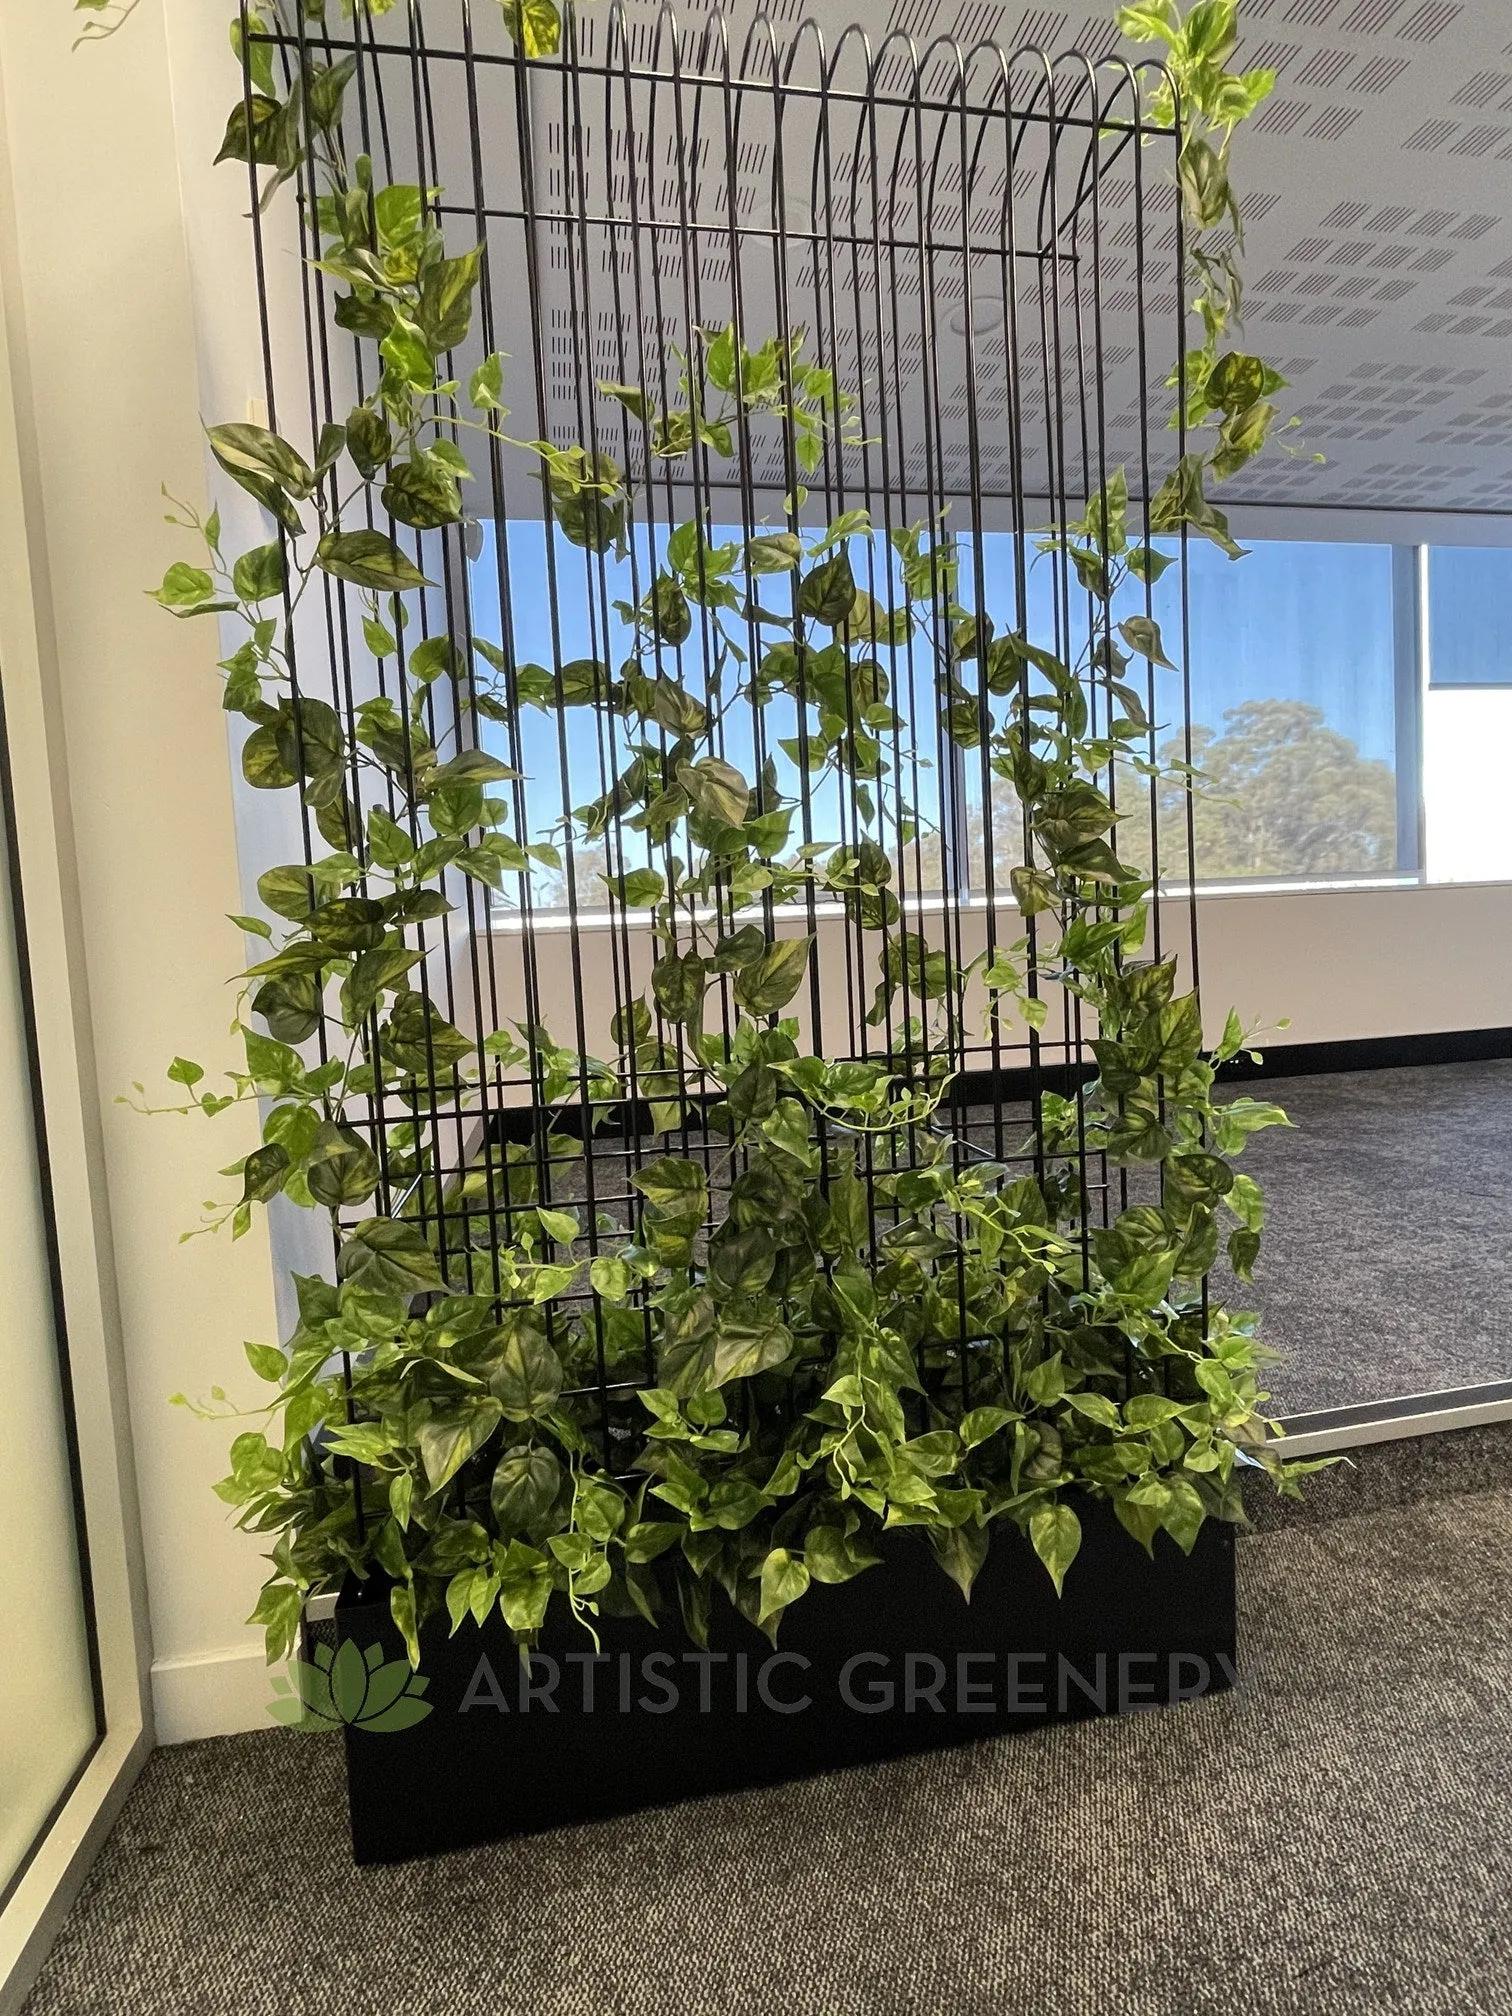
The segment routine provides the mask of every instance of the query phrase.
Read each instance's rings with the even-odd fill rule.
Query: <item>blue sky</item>
[[[1221,731],[1223,713],[1247,700],[1294,699],[1312,703],[1368,757],[1394,760],[1391,547],[1333,543],[1255,542],[1244,560],[1234,563],[1205,541],[1192,540],[1189,569],[1193,718]],[[598,561],[557,536],[553,543],[558,628],[554,654],[545,528],[537,521],[512,521],[509,528],[510,597],[516,658],[544,663],[605,654],[616,668],[628,650],[629,632],[603,603],[631,597],[631,567],[608,559],[602,586]],[[584,803],[623,762],[623,726],[588,707],[569,709],[567,731],[572,805]],[[534,824],[541,831],[562,812],[556,721],[528,709],[522,733]],[[491,536],[471,571],[474,626],[480,635],[502,641],[498,576]],[[1012,547],[1008,534],[986,534],[983,554],[989,608],[1008,619],[1013,610]],[[1053,642],[1051,568],[1044,560],[1029,575],[1028,624],[1035,641]],[[1155,590],[1168,656],[1180,662],[1179,593],[1174,569]],[[780,700],[765,711],[768,740],[794,731]],[[748,724],[726,753],[752,775]],[[685,648],[685,670],[696,684],[698,655],[693,642]],[[853,540],[852,559],[859,577],[865,550]],[[969,567],[962,565],[963,600],[970,600]],[[489,742],[502,749],[505,730],[494,728]],[[1174,690],[1166,714],[1173,724],[1179,701]],[[767,598],[779,609],[787,597],[774,589]]]

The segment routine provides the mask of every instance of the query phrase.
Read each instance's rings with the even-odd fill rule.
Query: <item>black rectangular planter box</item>
[[[389,1734],[348,1725],[345,1736],[354,1859],[361,1864],[397,1861],[518,1834],[967,1742],[1060,1720],[1163,1704],[1226,1689],[1235,1679],[1234,1528],[1208,1520],[1189,1558],[1161,1533],[1152,1561],[1123,1530],[1104,1501],[1079,1503],[1085,1538],[1060,1599],[1023,1536],[1003,1523],[967,1605],[917,1532],[889,1535],[885,1562],[844,1585],[815,1585],[783,1617],[777,1650],[717,1595],[707,1654],[685,1639],[675,1609],[662,1630],[637,1619],[598,1619],[601,1651],[555,1603],[527,1670],[497,1612],[480,1632],[469,1621],[450,1639],[445,1616],[430,1621],[421,1637],[428,1717]],[[383,1591],[348,1588],[337,1605],[337,1639],[403,1657]]]

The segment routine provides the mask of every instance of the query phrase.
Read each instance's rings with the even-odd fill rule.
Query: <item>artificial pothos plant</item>
[[[602,449],[517,440],[508,430],[502,357],[486,356],[463,387],[449,365],[470,334],[484,250],[446,242],[431,189],[380,183],[368,156],[348,156],[342,107],[356,61],[306,58],[293,0],[264,0],[232,32],[244,71],[221,156],[243,163],[264,206],[290,180],[306,190],[336,324],[368,347],[372,392],[306,446],[241,421],[208,429],[218,467],[267,514],[267,538],[228,555],[217,515],[182,514],[204,545],[155,591],[168,611],[229,624],[224,706],[250,724],[240,759],[249,785],[296,797],[313,856],[260,877],[265,917],[233,920],[262,944],[241,982],[246,1067],[218,1094],[186,1059],[172,1066],[186,1112],[262,1101],[262,1144],[239,1165],[232,1236],[276,1195],[331,1216],[332,1274],[296,1278],[300,1323],[284,1344],[246,1347],[271,1392],[262,1424],[237,1433],[221,1495],[272,1550],[258,1610],[271,1659],[288,1652],[310,1593],[382,1576],[413,1661],[427,1616],[502,1617],[526,1641],[557,1600],[579,1616],[679,1609],[702,1641],[716,1589],[768,1633],[809,1587],[870,1568],[887,1529],[916,1526],[967,1595],[999,1519],[1023,1528],[1059,1589],[1079,1549],[1078,1492],[1107,1498],[1135,1542],[1192,1547],[1205,1519],[1239,1519],[1245,1467],[1295,1489],[1261,1416],[1254,1318],[1219,1307],[1203,1285],[1220,1252],[1248,1279],[1265,1215],[1258,1186],[1232,1166],[1249,1133],[1285,1118],[1272,1104],[1214,1097],[1215,1073],[1247,1040],[1234,1015],[1214,1051],[1172,957],[1144,953],[1150,883],[1118,856],[1115,777],[1157,774],[1150,695],[1165,652],[1148,594],[1176,538],[1203,537],[1238,555],[1208,490],[1261,450],[1281,379],[1235,343],[1242,294],[1228,143],[1274,77],[1229,72],[1237,0],[1142,0],[1118,13],[1125,34],[1162,45],[1169,78],[1148,106],[1156,123],[1176,119],[1192,306],[1204,333],[1184,361],[1186,450],[1137,517],[1120,472],[1043,541],[1088,597],[1087,649],[1070,664],[964,600],[958,549],[941,523],[893,534],[887,603],[857,587],[851,554],[874,535],[864,511],[807,531],[796,486],[779,527],[723,544],[695,517],[653,549],[654,579],[620,612],[633,643],[625,660],[527,664],[475,635],[421,633],[429,534],[464,523],[464,486],[477,453],[529,456],[558,535],[593,554],[623,549],[635,526],[636,485]],[[657,951],[648,994],[620,1008],[604,1060],[580,1056],[523,1016],[476,1041],[441,1014],[426,984],[424,934],[460,928],[459,887],[502,898],[532,872],[629,831],[642,852],[608,861],[610,900],[649,913]],[[1026,836],[1011,890],[1031,936],[961,969],[897,895],[895,862],[919,815],[898,793],[883,747],[899,726],[890,660],[907,643],[928,653],[943,732],[1012,788]],[[675,395],[610,384],[649,469],[679,471],[695,453],[738,466],[757,425],[780,428],[801,473],[857,437],[855,405],[803,345],[728,327],[693,332]],[[974,987],[989,1013],[1040,1027],[1051,982],[1095,1025],[1096,1081],[1041,1103],[1032,1174],[964,1163],[931,1125]],[[621,723],[628,762],[551,840],[525,829],[511,765],[484,749],[476,725],[593,706]],[[859,1063],[810,1054],[788,1009],[812,978],[812,938],[775,935],[770,910],[818,889],[876,943],[875,1056]],[[584,1153],[553,1122],[588,1102],[648,1112],[628,1223],[551,1200],[552,1158]],[[322,576],[356,592],[366,653],[387,675],[344,718],[297,680],[296,611]],[[528,1077],[541,1132],[443,1183],[423,1115],[505,1071]],[[727,712],[782,698],[800,725],[788,749],[804,791],[838,779],[852,840],[794,845],[795,804],[773,759],[748,778],[723,752]],[[1143,1178],[1145,1200],[1097,1223],[1081,1172],[1095,1156]],[[555,9],[535,0],[505,11],[526,56],[556,49]],[[696,617],[714,643],[695,689],[674,667]],[[377,1099],[414,1116],[398,1128],[359,1125]]]

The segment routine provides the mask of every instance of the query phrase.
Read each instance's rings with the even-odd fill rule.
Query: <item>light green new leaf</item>
[[[1080,1523],[1075,1513],[1069,1506],[1058,1503],[1035,1512],[1030,1521],[1030,1538],[1036,1553],[1050,1574],[1058,1595],[1062,1593],[1065,1576],[1080,1549],[1082,1533]]]
[[[500,1606],[507,1623],[518,1633],[538,1630],[544,1618],[553,1586],[551,1565],[546,1557],[521,1540],[511,1542],[498,1564]]]
[[[810,1583],[810,1572],[806,1564],[785,1548],[775,1548],[767,1554],[761,1570],[759,1622],[763,1624],[805,1593]]]

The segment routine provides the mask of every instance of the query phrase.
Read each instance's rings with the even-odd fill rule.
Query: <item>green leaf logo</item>
[[[335,1651],[323,1644],[316,1647],[313,1664],[296,1658],[288,1662],[288,1677],[276,1676],[273,1681],[275,1699],[268,1704],[268,1713],[283,1725],[303,1728],[352,1726],[375,1733],[392,1733],[412,1726],[431,1714],[433,1704],[421,1698],[429,1684],[427,1676],[414,1672],[405,1659],[385,1661],[382,1646],[376,1643],[363,1649],[349,1639]]]

